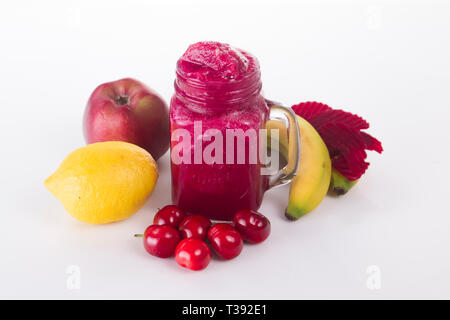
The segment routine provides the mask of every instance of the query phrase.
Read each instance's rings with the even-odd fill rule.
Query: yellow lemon
[[[45,180],[44,186],[61,202],[64,207],[72,216],[81,221],[93,224],[100,224],[123,220],[131,216],[143,206],[150,196],[155,186],[158,176],[157,164],[149,153],[136,145],[124,142],[113,141],[90,144],[74,151],[67,156],[55,173]]]

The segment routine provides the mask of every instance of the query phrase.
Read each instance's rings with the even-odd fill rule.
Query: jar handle
[[[274,121],[279,121],[280,127],[287,130],[287,165],[276,173],[270,176],[268,185],[268,189],[289,183],[296,175],[300,160],[300,150],[301,146],[300,133],[295,113],[290,109],[282,106],[267,99],[266,101],[270,109],[269,116],[269,120]],[[278,132],[280,139],[283,132]],[[285,123],[287,122],[288,125],[287,129]],[[273,152],[273,148],[271,148],[271,152]],[[267,130],[273,130],[272,128]]]

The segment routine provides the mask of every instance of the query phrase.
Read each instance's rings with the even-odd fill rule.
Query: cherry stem
[[[143,234],[135,234],[134,237],[143,237]]]

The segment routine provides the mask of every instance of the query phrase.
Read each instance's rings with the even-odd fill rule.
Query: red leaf
[[[329,150],[332,159],[333,167],[335,168],[350,180],[356,180],[363,175],[369,164],[364,161],[367,155],[364,150],[365,146],[365,143],[358,131],[343,124],[337,123],[329,123],[324,125],[319,129],[319,133],[327,146]]]
[[[327,123],[338,123],[346,125],[357,130],[360,130],[369,128],[369,123],[362,118],[358,116],[351,113],[340,110],[336,110],[330,109],[314,117],[311,121],[314,127],[319,127]]]
[[[365,150],[375,151],[381,153],[383,150],[381,142],[361,130],[369,128],[369,123],[360,116],[341,110],[334,110],[327,105],[317,102],[306,102],[291,106],[295,113],[309,122],[318,131],[328,148],[332,162],[333,167],[350,180],[357,180],[364,174],[370,164],[365,161],[367,155]]]
[[[375,138],[368,134],[364,132],[360,132],[361,135],[364,141],[365,141],[367,151],[368,150],[375,151],[381,154],[383,150],[381,142],[379,141]]]
[[[323,112],[331,109],[328,105],[317,102],[304,102],[296,105],[292,106],[293,111],[298,115],[304,119],[310,122],[314,117]]]

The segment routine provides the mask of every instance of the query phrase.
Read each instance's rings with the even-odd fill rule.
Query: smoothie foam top
[[[229,45],[218,42],[199,42],[189,46],[187,50],[179,60],[177,64],[179,72],[185,77],[191,79],[195,79],[203,82],[208,81],[222,81],[239,80],[248,75],[252,74],[259,69],[257,60],[250,54],[242,50],[233,47]]]

